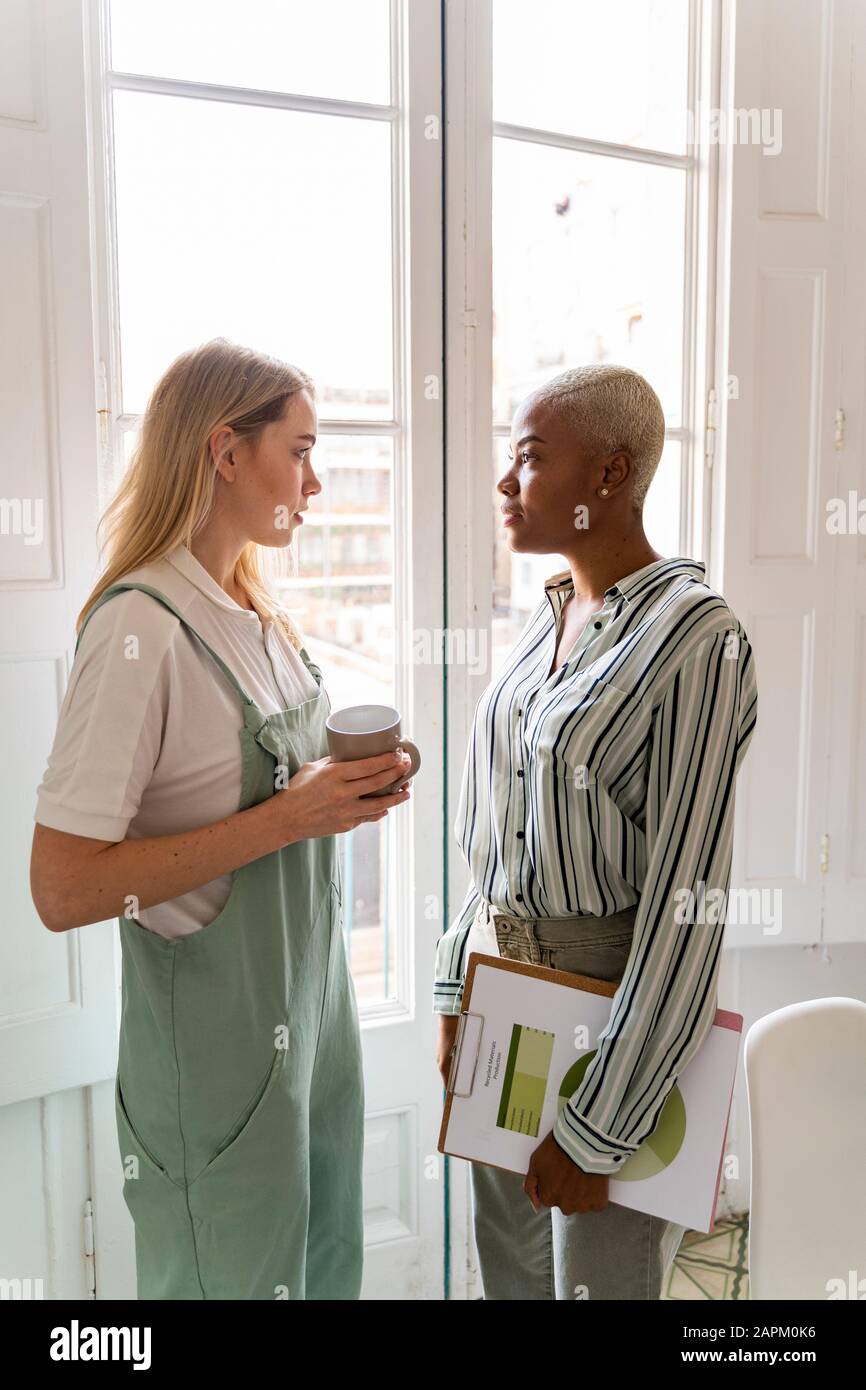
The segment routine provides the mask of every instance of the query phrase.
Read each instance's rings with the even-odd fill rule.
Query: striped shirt
[[[608,915],[638,904],[629,959],[594,1056],[578,1089],[559,1113],[553,1133],[560,1146],[586,1172],[610,1173],[650,1135],[678,1075],[697,1052],[713,1024],[731,859],[736,776],[755,728],[757,707],[755,660],[746,632],[722,597],[706,584],[703,563],[679,557],[656,560],[610,586],[563,664],[550,674],[564,604],[574,588],[569,570],[545,581],[545,595],[476,709],[454,829],[472,877],[464,903],[437,945],[434,1013],[456,1014],[461,1010],[466,937],[482,897],[499,910],[527,919]]]

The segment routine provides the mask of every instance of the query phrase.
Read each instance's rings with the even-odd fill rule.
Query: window
[[[519,0],[495,0],[493,7],[493,369],[494,485],[503,476],[512,414],[525,395],[569,366],[607,361],[625,364],[645,375],[661,398],[667,425],[666,446],[647,497],[643,518],[649,542],[663,554],[679,554],[684,533],[682,476],[688,382],[685,349],[690,287],[685,273],[687,220],[693,164],[684,117],[689,95],[689,0],[606,0],[605,5],[573,5],[544,0],[529,8]],[[502,497],[495,492],[494,543],[493,672],[541,598],[543,580],[566,565],[560,556],[513,556],[498,512]]]
[[[539,579],[563,566],[557,556],[512,556],[489,498],[502,474],[512,411],[529,390],[573,362],[619,360],[644,372],[662,396],[667,444],[644,510],[648,536],[659,551],[676,554],[684,544],[694,458],[693,283],[689,236],[698,167],[682,121],[699,68],[692,20],[697,0],[607,0],[598,6],[563,0],[343,0],[171,0],[98,0],[106,18],[105,110],[111,298],[101,329],[118,466],[127,460],[148,389],[176,352],[217,332],[294,360],[315,377],[319,395],[320,437],[313,460],[324,485],[300,532],[299,576],[286,579],[291,602],[336,706],[370,700],[400,705],[412,689],[415,712],[403,721],[425,756],[409,835],[395,818],[341,837],[351,958],[359,1001],[366,1014],[400,1026],[365,1029],[365,1067],[374,1138],[368,1182],[368,1296],[388,1297],[411,1268],[415,1287],[434,1297],[430,1231],[440,1232],[444,1184],[418,1180],[441,1114],[441,1089],[428,1055],[432,943],[460,905],[466,872],[451,832],[474,702],[539,599]],[[451,1234],[457,1252],[462,1219],[460,1167],[451,1170]],[[448,487],[443,473],[443,408],[448,415]],[[443,603],[443,539],[448,547],[448,604]],[[452,1260],[452,1292],[464,1277],[465,1260]],[[447,399],[440,378],[446,346]]]
[[[392,15],[389,0],[247,0],[241,10],[230,0],[106,0],[105,93],[115,300],[107,335],[113,346],[114,459],[126,467],[151,387],[176,355],[196,343],[220,335],[287,359],[310,373],[316,383],[320,433],[312,460],[323,485],[298,534],[299,574],[280,580],[313,659],[324,668],[333,708],[364,702],[396,704],[394,509],[395,471],[404,455],[400,366],[395,349],[395,312],[400,292],[397,271],[397,74],[392,69]],[[395,926],[395,817],[339,837],[345,893],[344,924],[359,1002],[374,1007],[406,993]],[[104,478],[103,505],[118,479],[116,465]]]

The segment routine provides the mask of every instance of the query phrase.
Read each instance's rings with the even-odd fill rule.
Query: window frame
[[[619,158],[640,164],[681,170],[685,174],[682,353],[681,425],[666,427],[665,442],[674,441],[681,443],[679,552],[701,558],[706,542],[709,517],[705,515],[702,470],[696,467],[701,458],[706,460],[708,381],[712,381],[712,355],[701,351],[712,339],[711,323],[700,323],[703,307],[712,304],[715,291],[711,247],[713,227],[708,201],[716,186],[715,146],[698,153],[690,140],[684,154],[571,135],[540,127],[528,127],[494,119],[491,109],[491,139],[511,139],[577,153]],[[688,108],[693,111],[705,104],[717,105],[711,60],[713,53],[718,60],[718,45],[711,40],[719,25],[719,6],[711,0],[689,0],[688,78],[687,91]],[[492,438],[509,438],[509,426],[491,419]],[[492,264],[484,272],[492,282]]]
[[[444,30],[446,217],[446,534],[446,622],[450,631],[491,633],[493,612],[492,560],[494,531],[493,441],[508,430],[494,425],[492,402],[492,139],[511,128],[492,119],[492,0],[443,0]],[[717,265],[719,203],[718,146],[711,145],[678,157],[659,152],[660,160],[687,169],[684,273],[682,426],[666,431],[666,439],[681,439],[681,552],[706,561],[711,553],[714,420],[708,414],[709,394],[723,350],[723,290]],[[449,671],[446,735],[447,789],[446,924],[453,919],[465,895],[469,873],[450,828],[460,795],[465,750],[469,745],[475,706],[491,676],[456,665]],[[689,0],[689,108],[719,107],[729,84],[733,18],[731,0]],[[472,1262],[464,1254],[472,1248],[470,1192],[464,1166],[449,1165],[452,1193],[449,1234],[451,1297],[476,1297]],[[570,148],[641,158],[634,148],[539,132]],[[556,556],[551,556],[550,574],[558,568]]]
[[[441,277],[441,141],[429,135],[429,116],[441,120],[439,75],[429,72],[430,40],[440,30],[440,0],[390,0],[391,98],[387,105],[125,73],[110,69],[109,0],[86,0],[85,42],[92,185],[91,230],[95,282],[93,311],[96,349],[97,408],[100,421],[100,511],[123,474],[124,436],[142,417],[114,408],[122,399],[120,315],[113,146],[113,92],[130,90],[385,121],[391,128],[392,320],[392,417],[379,419],[319,418],[319,442],[334,436],[389,437],[393,442],[392,507],[392,590],[396,633],[395,698],[405,733],[443,726],[443,668],[413,662],[411,635],[417,626],[433,633],[443,626],[444,596],[441,544],[443,423]],[[426,893],[444,897],[443,836],[433,808],[441,804],[442,767],[438,758],[426,759],[425,808],[413,802],[389,823],[391,871],[382,884],[383,897],[393,914],[387,940],[397,948],[394,996],[358,1006],[363,1026],[414,1019],[419,995],[424,1010],[428,953],[410,928],[419,875]],[[420,517],[432,543],[421,548],[413,542]],[[433,377],[439,385],[434,394],[424,387]]]

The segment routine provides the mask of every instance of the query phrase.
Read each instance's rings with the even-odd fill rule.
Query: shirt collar
[[[186,545],[182,543],[164,557],[208,599],[229,614],[259,628],[261,624],[258,614],[241,606],[230,597],[197,559]]]
[[[669,557],[656,560],[620,579],[606,590],[604,596],[607,601],[622,598],[628,602],[665,583],[677,576],[689,577],[701,583],[705,582],[706,567],[704,563],[687,557]],[[571,572],[568,568],[552,576],[544,583],[545,592],[564,592],[573,587]]]

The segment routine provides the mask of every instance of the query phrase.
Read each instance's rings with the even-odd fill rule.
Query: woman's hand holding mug
[[[335,762],[326,757],[304,764],[275,799],[284,818],[283,824],[290,832],[290,840],[313,838],[347,832],[363,822],[383,819],[390,809],[408,800],[411,794],[406,779],[411,767],[411,758],[401,750],[393,751],[348,762]],[[375,811],[371,809],[371,803],[361,798],[376,795]],[[396,779],[400,779],[396,790],[390,791]]]

